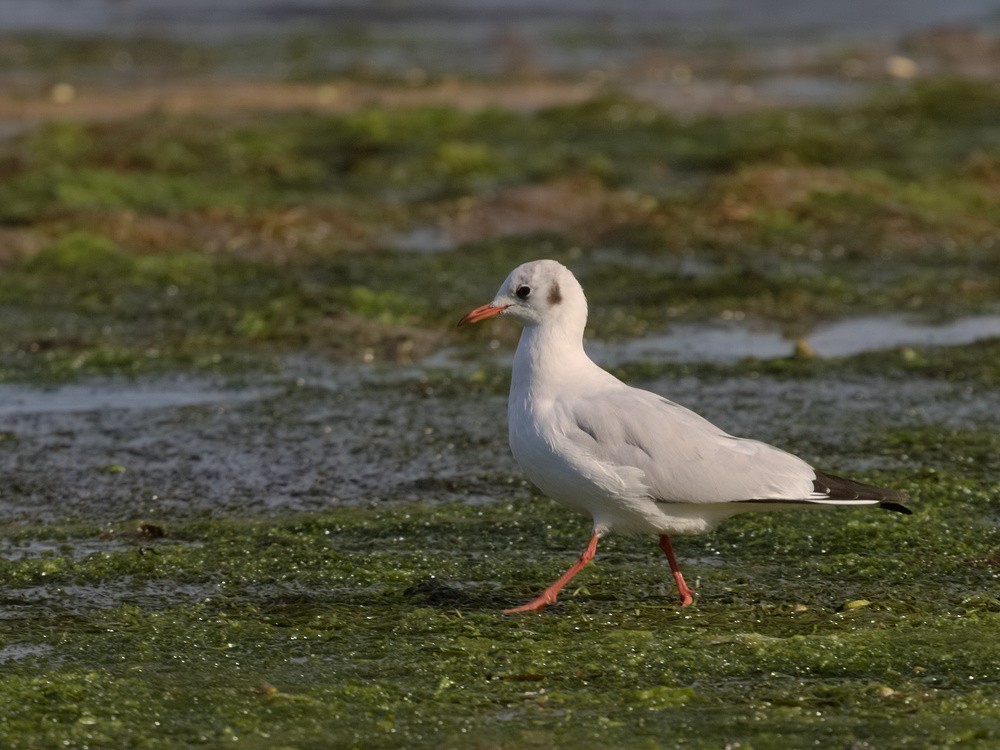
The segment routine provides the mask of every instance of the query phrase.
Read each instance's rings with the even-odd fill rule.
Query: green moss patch
[[[265,359],[305,347],[343,360],[411,360],[453,339],[451,321],[489,297],[512,266],[541,256],[571,264],[590,293],[594,336],[635,336],[674,321],[746,315],[805,330],[817,321],[852,314],[904,309],[939,318],[996,309],[998,257],[997,124],[986,114],[997,98],[995,85],[939,80],[888,93],[848,110],[773,111],[683,120],[621,94],[525,114],[496,108],[470,112],[448,107],[370,108],[343,114],[267,114],[252,118],[142,117],[115,123],[51,122],[0,145],[0,222],[16,241],[0,260],[0,312],[18,323],[4,342],[0,362],[6,377],[105,371],[144,372],[158,361],[180,365],[241,359],[250,346]],[[434,238],[431,250],[402,250],[423,231]],[[513,337],[489,326],[487,336]],[[956,118],[939,116],[957,106]]]
[[[390,747],[466,744],[505,747],[543,741],[548,747],[630,743],[670,732],[671,742],[698,748],[736,742],[766,746],[789,736],[806,741],[924,743],[987,747],[997,740],[999,674],[991,657],[1000,611],[994,592],[996,529],[978,521],[986,489],[943,481],[920,487],[917,515],[908,518],[872,511],[769,514],[734,520],[712,535],[676,541],[682,564],[698,592],[695,607],[678,609],[667,568],[651,539],[610,539],[557,605],[540,614],[514,617],[498,610],[533,594],[574,559],[587,534],[583,523],[545,501],[485,508],[400,506],[388,511],[335,509],[323,514],[254,521],[217,519],[163,524],[163,537],[135,533],[132,527],[7,527],[0,626],[0,736],[8,747],[103,744],[167,747],[182,744],[237,742],[249,747],[345,744]]]

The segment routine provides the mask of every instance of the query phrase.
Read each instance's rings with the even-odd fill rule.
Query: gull
[[[590,542],[575,564],[531,602],[504,611],[511,614],[539,610],[555,602],[561,589],[594,558],[599,540],[610,532],[656,535],[670,565],[683,607],[693,603],[693,592],[686,584],[673,552],[670,535],[708,533],[721,522],[742,512],[837,506],[873,506],[910,515],[907,493],[870,485],[817,470],[798,457],[760,441],[732,436],[692,411],[655,393],[631,387],[592,362],[582,344],[588,309],[583,289],[570,270],[552,259],[521,264],[509,274],[492,301],[471,311],[460,320],[460,326],[499,316],[512,318],[524,327],[514,356],[508,406],[509,444],[513,455],[529,479],[550,498],[593,519]]]

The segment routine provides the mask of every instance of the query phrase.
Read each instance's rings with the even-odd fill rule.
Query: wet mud
[[[37,389],[21,385],[0,385],[0,406],[5,432],[0,448],[0,468],[6,480],[0,491],[0,513],[5,522],[62,522],[72,519],[100,525],[128,520],[185,518],[202,514],[260,516],[329,509],[346,504],[484,502],[505,502],[530,496],[507,448],[504,374],[499,373],[496,388],[482,389],[470,377],[469,367],[433,371],[340,367],[298,360],[279,375],[262,374],[238,384],[192,376],[138,380],[107,380]],[[872,434],[909,424],[966,429],[990,428],[1000,397],[994,392],[953,383],[919,380],[901,383],[876,377],[789,379],[734,375],[725,379],[665,376],[635,383],[693,408],[733,433],[774,442],[832,470],[843,472],[906,465],[899,457],[871,457]]]

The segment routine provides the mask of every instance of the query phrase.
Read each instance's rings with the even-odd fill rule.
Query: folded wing
[[[816,471],[800,458],[760,441],[734,437],[690,410],[650,392],[628,387],[616,387],[573,402],[572,412],[562,415],[568,436],[589,459],[614,470],[632,469],[625,474],[638,477],[650,498],[667,503],[712,503],[731,502],[880,505],[888,509],[909,512],[898,503],[907,499],[904,493],[882,489]]]

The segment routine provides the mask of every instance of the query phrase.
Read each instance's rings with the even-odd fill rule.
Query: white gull
[[[513,455],[531,481],[553,499],[594,519],[590,544],[572,567],[533,601],[505,612],[522,612],[540,609],[556,601],[559,590],[594,557],[599,539],[610,532],[657,535],[672,570],[684,607],[694,599],[677,565],[669,535],[707,533],[724,520],[745,511],[849,505],[869,505],[908,514],[905,492],[876,487],[818,471],[801,459],[763,442],[731,436],[699,415],[652,392],[630,387],[595,364],[586,354],[582,343],[588,308],[582,287],[568,268],[553,260],[538,260],[514,268],[492,301],[467,313],[460,326],[496,316],[512,317],[524,326],[514,358],[508,408],[509,442]]]

